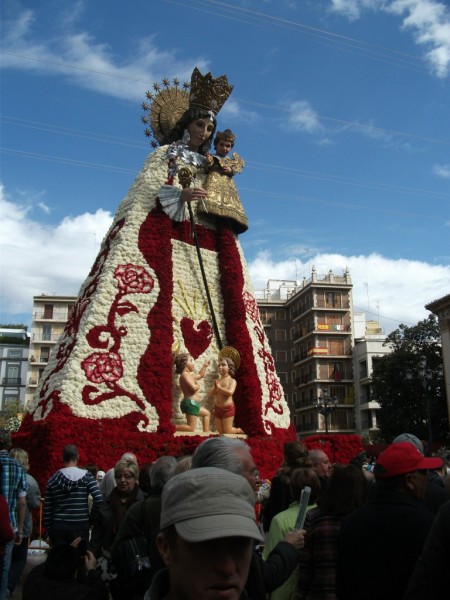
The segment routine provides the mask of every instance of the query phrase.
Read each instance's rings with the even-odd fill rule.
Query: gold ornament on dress
[[[162,86],[158,83],[153,83],[153,92],[148,91],[146,95],[148,102],[142,102],[142,108],[146,114],[141,117],[141,121],[146,125],[145,136],[154,138],[151,142],[152,147],[160,145],[188,108],[201,108],[212,113],[212,117],[217,115],[234,87],[228,84],[227,76],[223,75],[214,80],[210,72],[203,76],[196,67],[192,74],[190,83],[184,82],[180,88],[180,82],[177,78],[173,78],[173,85],[170,85],[170,81],[167,77],[162,80]]]
[[[220,362],[223,358],[228,358],[232,360],[234,364],[236,372],[239,368],[241,363],[241,359],[238,350],[231,346],[225,346],[220,350],[218,358]]]

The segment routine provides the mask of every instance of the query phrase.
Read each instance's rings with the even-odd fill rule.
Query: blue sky
[[[355,309],[365,311],[367,318],[380,318],[387,333],[402,323],[414,324],[428,314],[423,305],[450,293],[450,7],[445,0],[230,0],[160,0],[146,1],[3,0],[1,11],[1,171],[0,175],[1,297],[0,323],[30,321],[33,295],[43,293],[76,294],[93,261],[117,206],[126,194],[151,149],[143,133],[140,106],[152,84],[166,77],[189,80],[194,65],[217,76],[226,73],[235,90],[219,115],[219,128],[231,127],[238,135],[235,149],[246,161],[246,167],[236,180],[251,226],[241,239],[256,289],[265,288],[268,279],[301,279],[309,276],[313,264],[319,273],[340,273],[348,266],[353,280]]]

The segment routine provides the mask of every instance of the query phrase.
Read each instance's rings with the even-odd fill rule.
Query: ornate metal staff
[[[205,271],[202,257],[193,213],[191,203],[187,202],[190,220],[194,236],[195,243],[199,265],[210,311],[215,335],[218,343],[219,350],[222,350],[223,346],[221,339],[213,306]],[[178,174],[178,179],[183,189],[190,187],[193,179],[192,173],[188,167],[180,167]]]

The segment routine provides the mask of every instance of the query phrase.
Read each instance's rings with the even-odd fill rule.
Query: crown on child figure
[[[146,96],[150,103],[144,102],[142,108],[146,114],[141,117],[141,121],[146,125],[145,136],[154,138],[151,143],[154,148],[163,141],[188,108],[201,108],[209,112],[212,118],[216,116],[229,96],[234,87],[228,83],[226,74],[214,79],[210,72],[203,76],[196,66],[192,74],[190,83],[184,82],[180,88],[180,82],[177,78],[173,78],[173,86],[168,78],[162,80],[163,87],[158,83],[153,84],[153,92],[147,92]]]

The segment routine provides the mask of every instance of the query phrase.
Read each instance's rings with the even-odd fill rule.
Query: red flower
[[[135,265],[127,264],[125,265],[120,265],[115,269],[114,276],[117,279],[119,288],[123,294],[136,293],[150,293],[154,286],[154,279],[143,267]]]
[[[108,353],[94,353],[92,354],[82,361],[81,365],[85,372],[88,379],[94,383],[115,382],[121,378],[123,374],[123,368],[121,358],[118,354],[112,352]]]

